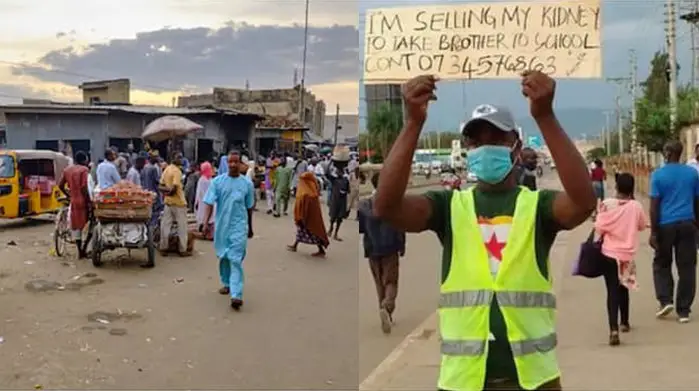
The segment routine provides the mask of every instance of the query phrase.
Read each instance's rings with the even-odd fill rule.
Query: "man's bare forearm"
[[[394,213],[399,210],[400,202],[406,191],[412,169],[411,170],[413,156],[419,140],[422,125],[413,121],[408,120],[393,145],[388,155],[384,161],[373,207],[375,215],[380,218],[389,218]]]
[[[588,172],[588,168],[583,158],[575,145],[562,128],[555,115],[552,113],[549,115],[535,119],[539,127],[553,159],[556,165],[560,180],[565,191],[572,201],[581,208],[592,210],[596,207],[596,199]]]

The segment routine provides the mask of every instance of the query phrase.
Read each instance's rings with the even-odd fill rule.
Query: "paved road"
[[[230,311],[227,298],[218,295],[218,268],[210,243],[198,243],[200,253],[190,258],[159,258],[156,269],[144,270],[137,266],[145,254],[134,250],[137,261],[131,262],[118,252],[107,253],[107,259],[122,258],[121,267],[112,261],[99,270],[87,262],[49,256],[51,226],[45,223],[5,224],[0,228],[0,351],[0,384],[9,389],[30,389],[40,384],[46,389],[70,388],[157,389],[339,389],[356,388],[358,383],[357,354],[358,337],[357,274],[358,233],[355,220],[348,222],[342,230],[345,242],[332,242],[327,260],[320,260],[309,257],[313,249],[301,247],[296,254],[285,252],[285,245],[292,241],[294,233],[290,216],[278,220],[258,213],[255,219],[257,237],[250,243],[247,264],[246,306],[240,314]],[[36,278],[64,284],[66,290],[34,293],[25,290],[25,283]]]

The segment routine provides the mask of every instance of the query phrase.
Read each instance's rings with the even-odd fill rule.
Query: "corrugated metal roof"
[[[227,109],[199,108],[188,108],[155,106],[119,105],[72,105],[44,104],[37,104],[23,105],[0,105],[0,111],[9,112],[23,111],[22,112],[34,111],[38,112],[47,111],[55,112],[60,111],[64,111],[68,112],[73,111],[93,112],[97,113],[102,112],[117,111],[140,114],[169,115],[223,114],[261,117],[257,114]]]

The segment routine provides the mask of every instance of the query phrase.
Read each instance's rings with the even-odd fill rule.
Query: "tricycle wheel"
[[[155,256],[156,250],[155,246],[154,229],[151,224],[148,224],[147,233],[147,265],[155,265]]]
[[[102,251],[101,234],[101,230],[99,227],[95,227],[94,231],[94,235],[92,241],[92,262],[94,267],[100,267],[104,264],[101,259]]]
[[[55,228],[53,235],[54,243],[54,249],[57,257],[61,257],[65,254],[66,244],[67,239],[66,234],[68,231],[69,233],[67,223],[68,219],[67,212],[67,208],[62,208],[58,213],[56,217],[56,221]]]

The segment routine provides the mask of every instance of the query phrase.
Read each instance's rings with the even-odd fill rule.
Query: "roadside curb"
[[[424,341],[425,330],[433,329],[436,334],[438,319],[436,311],[429,316],[416,328],[401,341],[401,342],[359,385],[359,391],[378,390],[377,379],[394,370],[395,363],[404,355],[406,350],[415,342]]]

